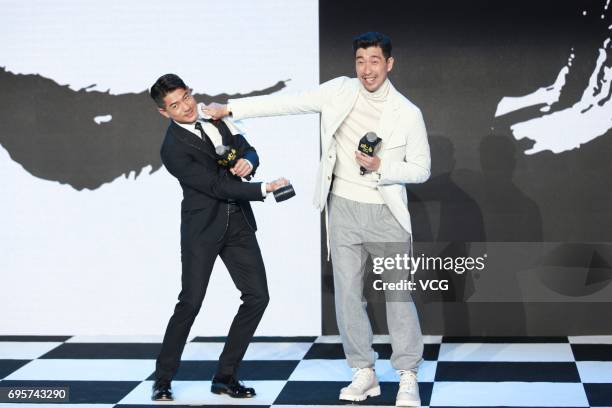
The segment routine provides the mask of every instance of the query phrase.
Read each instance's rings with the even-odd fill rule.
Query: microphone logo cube
[[[237,153],[236,149],[232,148],[230,148],[224,155],[217,160],[217,162],[220,166],[227,167],[235,161],[237,157]]]

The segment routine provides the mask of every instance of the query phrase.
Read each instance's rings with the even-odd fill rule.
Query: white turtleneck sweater
[[[331,193],[350,200],[366,203],[377,204],[384,204],[384,200],[377,188],[378,176],[374,171],[360,176],[360,166],[355,158],[355,152],[361,138],[368,132],[376,132],[378,128],[380,119],[390,88],[388,78],[377,91],[370,92],[361,85],[357,100],[351,111],[334,135],[337,143],[337,158],[333,173],[335,177]],[[378,145],[380,146],[385,142],[383,141]],[[376,147],[378,151],[382,147]]]

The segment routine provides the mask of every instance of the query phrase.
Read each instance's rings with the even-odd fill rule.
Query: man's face
[[[382,50],[378,45],[366,48],[359,48],[356,52],[356,74],[362,84],[368,91],[373,92],[379,89],[386,79],[393,66],[394,61],[392,57],[385,59]]]
[[[159,112],[166,117],[175,120],[176,122],[189,124],[195,122],[198,117],[197,104],[195,98],[191,95],[192,89],[185,89],[179,88],[167,94],[164,98],[165,108],[158,108]]]

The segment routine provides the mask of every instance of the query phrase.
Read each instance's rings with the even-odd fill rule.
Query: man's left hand
[[[253,168],[251,164],[248,160],[241,158],[236,162],[235,166],[230,169],[231,173],[238,176],[242,178],[247,176],[251,173],[252,169]]]
[[[214,120],[218,120],[224,117],[230,115],[226,105],[213,102],[208,105],[203,106],[202,110],[204,114],[210,117]]]
[[[377,156],[369,156],[359,151],[355,151],[355,157],[359,165],[369,171],[376,171],[379,169],[381,161]]]

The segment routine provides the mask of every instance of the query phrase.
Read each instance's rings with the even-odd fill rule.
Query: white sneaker
[[[378,380],[375,373],[374,369],[370,368],[362,368],[356,370],[353,376],[351,384],[341,389],[339,399],[349,401],[362,401],[369,397],[379,396],[381,392]]]
[[[396,406],[401,407],[419,407],[421,404],[416,374],[412,371],[399,370],[400,378],[399,388],[396,400]]]

